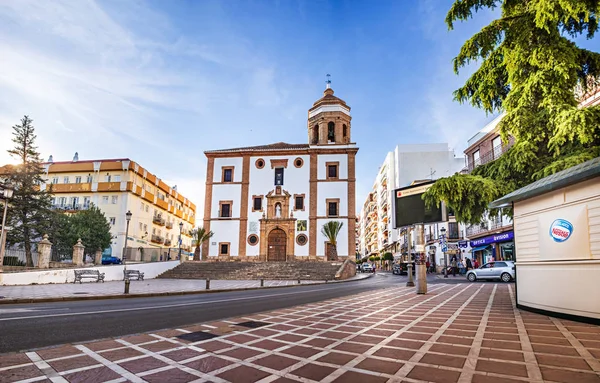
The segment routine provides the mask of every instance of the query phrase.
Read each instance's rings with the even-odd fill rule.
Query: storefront
[[[514,261],[514,232],[512,231],[502,233],[477,239],[470,241],[471,251],[473,260],[477,260],[480,265],[497,260],[503,260]]]

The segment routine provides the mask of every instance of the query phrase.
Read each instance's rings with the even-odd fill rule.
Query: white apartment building
[[[183,254],[192,250],[192,240],[191,231],[194,227],[196,206],[177,191],[176,186],[171,187],[137,163],[129,159],[105,159],[80,161],[76,152],[72,161],[53,162],[52,155],[48,162],[42,164],[45,171],[45,183],[41,185],[41,189],[50,189],[53,195],[52,207],[69,213],[87,209],[93,204],[105,214],[111,226],[112,242],[109,248],[103,249],[103,256],[113,256],[122,258],[125,243],[126,225],[126,213],[131,210],[132,216],[129,227],[128,246],[128,259],[139,260],[144,254],[138,248],[146,248],[145,257],[156,256],[159,260],[165,251],[173,260],[178,254],[169,248],[178,249],[179,225],[183,224],[181,232]],[[158,251],[146,251],[154,248]]]

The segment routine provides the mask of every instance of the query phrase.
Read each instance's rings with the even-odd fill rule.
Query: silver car
[[[483,265],[480,268],[471,270],[468,271],[466,276],[469,281],[473,282],[479,279],[499,279],[505,282],[509,282],[515,279],[515,266],[513,261],[493,261],[495,262],[490,262]]]

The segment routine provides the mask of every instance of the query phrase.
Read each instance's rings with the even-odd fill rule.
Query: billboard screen
[[[429,223],[442,222],[446,220],[446,216],[443,203],[440,207],[427,208],[422,196],[433,183],[433,181],[428,183],[411,186],[395,190],[395,229],[420,223]]]

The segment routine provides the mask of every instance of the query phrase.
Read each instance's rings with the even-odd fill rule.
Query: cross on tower
[[[326,86],[327,88],[331,88],[331,82],[330,78],[331,76],[332,75],[328,74],[325,76],[327,77],[326,84],[327,84]]]

